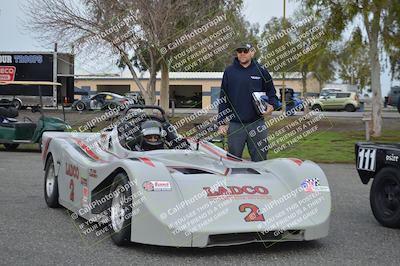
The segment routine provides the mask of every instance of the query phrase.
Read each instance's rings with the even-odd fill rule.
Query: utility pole
[[[282,92],[281,96],[282,100],[282,111],[284,114],[286,109],[285,98],[285,69],[283,69],[282,76]],[[287,29],[286,28],[286,0],[283,0],[283,30]]]

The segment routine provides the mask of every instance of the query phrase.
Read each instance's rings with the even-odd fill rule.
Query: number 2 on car
[[[239,206],[239,211],[242,212],[246,212],[247,209],[250,209],[250,213],[246,216],[245,216],[244,220],[247,222],[264,221],[265,221],[263,214],[260,214],[260,210],[259,209],[256,205],[249,203],[244,203]]]

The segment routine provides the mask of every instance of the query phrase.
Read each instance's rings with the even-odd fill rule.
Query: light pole
[[[281,94],[282,102],[282,111],[284,114],[286,109],[285,96],[285,69],[283,69],[282,76],[282,90]],[[283,0],[283,30],[287,29],[286,28],[286,0]]]

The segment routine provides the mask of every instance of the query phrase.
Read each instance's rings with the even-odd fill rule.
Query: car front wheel
[[[386,167],[379,171],[379,172],[375,177],[371,187],[370,196],[370,203],[373,214],[380,224],[387,227],[396,228],[400,227],[400,172],[396,168]]]
[[[55,208],[60,207],[59,201],[58,182],[54,166],[54,162],[52,157],[51,155],[46,164],[45,170],[44,187],[44,193],[45,199],[47,206],[51,208]]]
[[[113,195],[110,212],[111,233],[111,237],[113,241],[116,245],[121,246],[127,245],[130,241],[131,237],[131,231],[132,197],[132,192],[129,181],[128,176],[124,173],[119,173],[114,179],[113,183],[111,187],[111,195]]]

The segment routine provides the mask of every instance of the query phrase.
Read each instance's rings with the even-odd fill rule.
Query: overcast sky
[[[0,26],[0,34],[1,38],[0,43],[0,51],[47,51],[52,49],[52,47],[44,47],[34,39],[31,35],[24,31],[22,21],[24,13],[23,12],[22,7],[26,0],[0,0]],[[278,17],[283,15],[283,0],[244,0],[244,7],[243,11],[248,21],[252,23],[258,23],[261,27],[274,16]],[[382,75],[382,85],[383,95],[386,95],[391,85],[390,78],[387,70]],[[91,66],[86,61],[84,65],[81,60],[77,57],[76,72],[87,72],[91,73]],[[298,6],[293,0],[287,0],[287,16],[290,16]],[[117,69],[112,66],[107,66],[103,71],[117,72]]]

